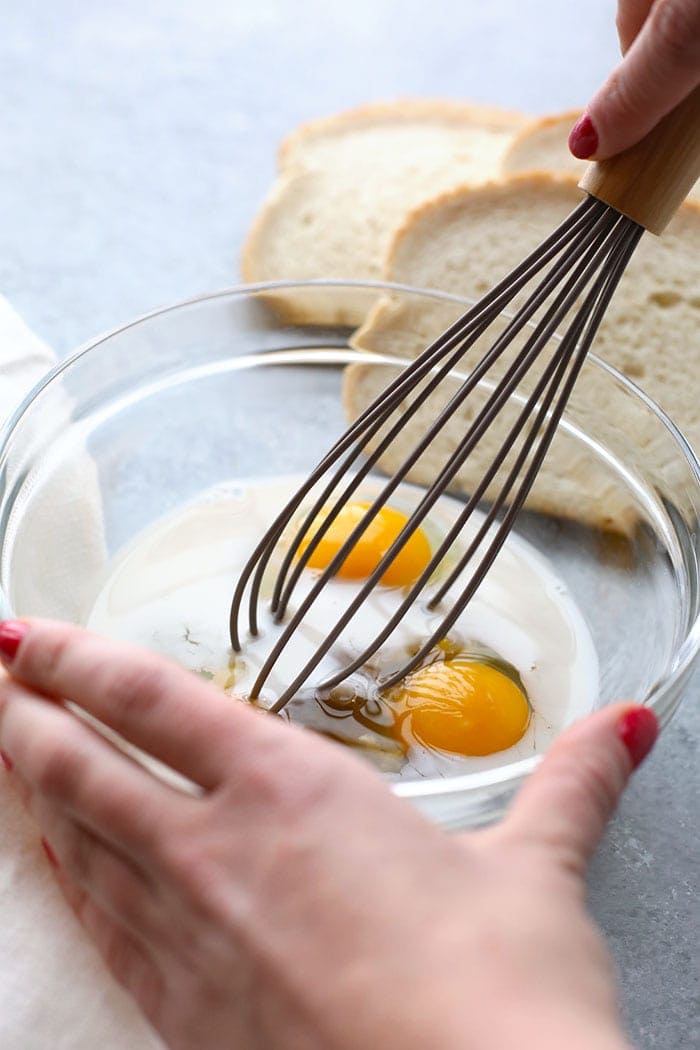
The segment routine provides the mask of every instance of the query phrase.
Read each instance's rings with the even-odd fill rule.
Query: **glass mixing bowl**
[[[389,285],[315,282],[245,287],[199,298],[155,312],[96,340],[57,366],[22,404],[4,429],[0,445],[0,611],[3,617],[39,615],[82,621],[104,579],[107,561],[145,527],[225,480],[308,473],[347,423],[342,400],[344,367],[359,360],[389,380],[411,355],[464,311],[468,300]],[[592,356],[586,363],[555,440],[552,456],[514,530],[545,555],[579,606],[594,639],[600,666],[599,703],[631,697],[649,704],[665,725],[678,705],[700,641],[698,570],[700,471],[696,458],[678,430],[656,405],[624,377]],[[533,757],[489,771],[393,784],[393,788],[442,824],[453,827],[493,820],[539,759]],[[358,338],[355,327],[371,311],[376,322]]]

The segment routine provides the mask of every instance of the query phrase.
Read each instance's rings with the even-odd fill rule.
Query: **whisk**
[[[605,311],[644,230],[660,234],[700,174],[700,91],[699,87],[640,143],[616,158],[590,166],[579,186],[588,194],[563,223],[511,272],[399,373],[328,451],[262,537],[239,578],[231,603],[230,636],[234,652],[242,650],[240,622],[246,590],[248,631],[258,635],[262,585],[273,555],[312,491],[322,485],[289,541],[276,575],[269,607],[276,623],[283,623],[300,576],[326,533],[368,474],[397,441],[428,398],[453,377],[463,358],[512,301],[540,274],[539,284],[524,299],[488,349],[477,360],[396,471],[388,479],[359,522],[305,594],[273,644],[250,693],[255,698],[310,609],[357,542],[447,423],[485,383],[491,388],[459,442],[424,493],[391,546],[361,585],[307,662],[269,709],[278,713],[307,681],[358,613],[391,564],[507,405],[518,399],[521,407],[495,455],[429,562],[371,644],[317,687],[330,691],[369,660],[390,637],[450,553],[481,500],[488,498],[491,506],[464,551],[429,599],[428,610],[438,610],[457,579],[463,584],[435,628],[410,658],[381,682],[388,689],[414,670],[448,633],[478,589],[507,538],[539,472]],[[529,375],[547,347],[550,355],[527,396],[517,394],[523,379]],[[493,368],[521,335],[523,343],[497,380]],[[555,337],[570,314],[570,322],[560,339]],[[463,573],[475,563],[465,583]],[[489,490],[498,476],[495,495]]]

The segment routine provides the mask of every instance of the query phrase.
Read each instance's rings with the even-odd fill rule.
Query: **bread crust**
[[[331,115],[304,122],[283,139],[278,149],[278,166],[282,173],[294,162],[294,154],[307,142],[343,133],[354,128],[376,126],[386,122],[397,123],[424,122],[487,127],[499,130],[516,132],[529,124],[531,117],[520,111],[503,109],[495,106],[444,99],[403,98],[394,100],[371,102]]]

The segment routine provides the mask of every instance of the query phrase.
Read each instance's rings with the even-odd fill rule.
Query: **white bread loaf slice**
[[[571,173],[580,178],[585,170],[587,163],[574,157],[568,147],[569,132],[581,114],[581,110],[570,110],[565,112],[533,120],[516,133],[503,155],[501,166],[501,175],[537,171],[549,171],[553,173]],[[689,194],[689,199],[700,200],[700,179]]]
[[[301,126],[282,143],[279,153],[279,177],[253,225],[243,247],[241,269],[245,282],[293,279],[346,278],[360,280],[380,280],[391,237],[416,205],[462,183],[482,182],[497,175],[503,153],[515,131],[527,123],[524,115],[490,107],[428,100],[406,100],[393,103],[375,103]],[[366,294],[359,296],[357,303],[339,305],[330,288],[326,297],[284,299],[295,320],[316,323],[360,324],[366,312]]]
[[[486,186],[465,188],[447,193],[415,210],[393,240],[384,277],[394,282],[479,297],[521,261],[574,207],[582,195],[573,177],[535,174],[511,177]],[[700,314],[700,206],[686,202],[661,238],[644,235],[603,321],[593,351],[642,386],[679,425],[695,448],[700,448],[700,404],[697,394],[698,321]],[[528,505],[535,509],[626,532],[637,514],[615,484],[615,478],[576,453],[576,444],[562,434],[557,437]],[[386,298],[379,301],[353,341],[358,348],[413,357],[460,314],[463,308],[446,302],[417,306]],[[579,421],[615,446],[617,430],[631,435],[637,446],[640,466],[656,457],[663,471],[667,448],[649,449],[652,436],[645,431],[644,413],[627,404],[621,417],[618,400],[606,410],[607,385],[593,367],[580,380],[577,398]],[[387,380],[374,368],[357,364],[347,371],[344,400],[349,418],[354,419]],[[411,477],[420,482],[433,480],[444,459],[460,439],[474,411],[464,411],[452,420],[430,454],[423,458]],[[505,428],[498,424],[461,471],[456,489],[470,493],[494,455]],[[436,413],[433,402],[423,408],[403,439],[382,461],[383,468],[393,472]],[[499,330],[498,324],[488,330],[486,344],[490,344]]]

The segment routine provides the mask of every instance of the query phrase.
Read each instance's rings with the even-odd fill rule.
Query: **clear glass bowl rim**
[[[337,288],[396,293],[457,303],[469,308],[476,300],[435,289],[416,287],[393,282],[339,279],[283,280],[234,285],[223,289],[203,293],[152,310],[90,339],[60,360],[26,395],[0,429],[0,462],[4,457],[15,429],[34,402],[48,386],[56,381],[82,357],[95,350],[103,343],[153,318],[182,309],[218,299],[247,297],[274,291]],[[396,794],[409,798],[444,795],[451,796],[480,787],[491,790],[506,786],[515,787],[540,763],[542,756],[535,756],[480,774],[466,774],[441,780],[433,779],[393,784],[392,789]],[[589,352],[588,360],[609,375],[654,414],[668,431],[688,465],[700,490],[700,461],[682,432],[653,399],[626,376],[594,354]],[[672,669],[644,700],[645,704],[653,709],[662,706],[664,698],[689,671],[700,648],[700,612],[677,651]]]

